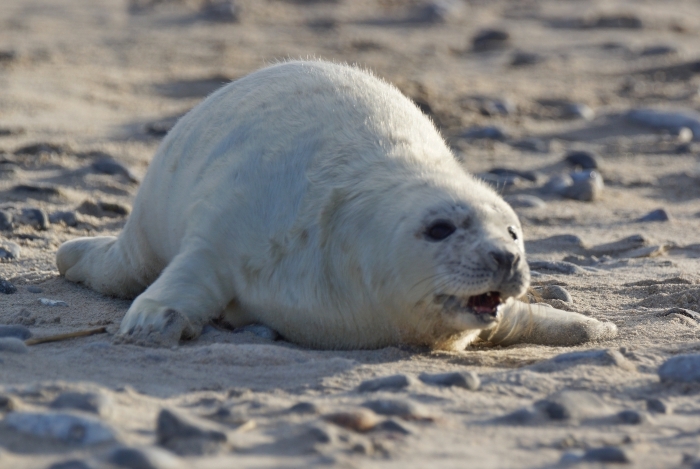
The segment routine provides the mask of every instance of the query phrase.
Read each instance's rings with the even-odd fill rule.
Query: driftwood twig
[[[25,344],[29,346],[44,343],[60,341],[66,340],[79,337],[84,337],[97,334],[106,333],[107,331],[106,327],[100,327],[98,328],[72,332],[44,337],[32,338],[25,340]]]

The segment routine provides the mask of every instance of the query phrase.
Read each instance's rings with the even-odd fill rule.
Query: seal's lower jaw
[[[498,292],[488,292],[483,294],[467,297],[459,297],[454,295],[440,294],[435,296],[434,301],[442,306],[443,312],[459,322],[467,326],[484,328],[490,326],[498,320],[498,313],[505,301]]]

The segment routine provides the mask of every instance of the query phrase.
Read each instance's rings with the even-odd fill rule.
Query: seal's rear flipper
[[[617,327],[612,323],[599,321],[581,314],[557,309],[545,304],[526,304],[515,300],[504,308],[503,315],[499,323],[495,328],[482,331],[480,339],[499,345],[512,345],[518,343],[527,343],[556,346],[572,346],[595,340],[603,340],[612,338],[617,335]]]

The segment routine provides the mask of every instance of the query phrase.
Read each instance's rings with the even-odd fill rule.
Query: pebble
[[[644,423],[650,421],[647,415],[642,413],[635,410],[628,409],[618,412],[617,417],[620,423],[627,424],[636,425]]]
[[[670,217],[666,210],[661,208],[662,209],[656,209],[641,217],[636,221],[640,222],[665,222],[670,220]]]
[[[495,167],[487,172],[498,176],[516,177],[532,182],[537,182],[538,178],[538,173],[531,171],[523,171],[515,169],[499,167]]]
[[[69,392],[65,392],[56,397],[48,406],[53,409],[64,409],[79,410],[104,416],[111,406],[109,400],[103,394],[93,393]]]
[[[380,415],[397,416],[406,419],[419,419],[424,418],[427,414],[423,408],[417,404],[407,400],[397,399],[379,399],[364,402],[362,406],[371,410]]]
[[[593,364],[604,366],[614,365],[627,370],[635,370],[634,365],[628,360],[618,350],[603,349],[605,350],[589,350],[563,353],[556,356],[547,361],[540,363],[534,366],[543,371],[552,371],[548,364],[565,364],[568,366],[574,366],[580,363]]]
[[[53,154],[51,153],[59,154],[68,153],[70,150],[63,146],[58,144],[48,143],[43,142],[41,143],[37,143],[24,146],[17,149],[14,152],[15,155],[30,155]]]
[[[99,201],[85,200],[77,209],[78,212],[88,215],[100,218],[105,217],[116,217],[125,216],[130,213],[130,207],[117,203]]]
[[[545,153],[549,152],[549,148],[550,146],[548,141],[539,138],[533,137],[529,137],[511,143],[511,146],[522,150],[539,153]]]
[[[0,241],[0,260],[13,260],[21,258],[21,249],[19,245],[13,242],[9,241]]]
[[[34,185],[20,184],[12,187],[12,192],[24,194],[28,196],[32,195],[37,196],[44,196],[48,197],[55,196],[60,196],[62,193],[57,187],[49,185]]]
[[[518,186],[522,185],[522,178],[514,175],[497,175],[489,173],[481,173],[476,175],[478,178],[496,188],[502,188],[514,186]]]
[[[523,408],[494,419],[495,422],[499,423],[515,425],[521,425],[530,423],[537,419],[539,415],[537,412],[529,408]]]
[[[45,306],[54,307],[67,307],[69,306],[65,301],[48,299],[46,298],[41,298],[37,301],[41,304]]]
[[[557,299],[569,303],[573,302],[572,298],[568,291],[562,287],[557,285],[547,285],[540,287],[534,287],[533,289],[544,299]]]
[[[7,412],[16,410],[19,406],[17,399],[13,396],[0,394],[0,412]]]
[[[358,432],[366,432],[374,429],[380,420],[374,411],[367,409],[357,409],[351,411],[334,413],[324,416],[324,419],[341,427]]]
[[[458,0],[435,0],[418,6],[413,9],[407,18],[401,21],[402,23],[431,25],[434,24],[442,24],[447,23],[450,19],[460,17],[464,9],[464,4]]]
[[[607,447],[592,448],[585,451],[582,460],[590,462],[615,463],[630,463],[631,460],[626,451],[620,448],[612,446],[605,446]]]
[[[590,28],[605,28],[628,29],[639,29],[643,28],[643,23],[640,18],[632,14],[622,14],[618,15],[602,15],[595,18],[588,19],[583,22],[583,27]]]
[[[240,17],[240,8],[237,4],[230,0],[206,0],[203,4],[200,10],[200,17],[205,20],[214,22],[229,23],[234,23],[239,21]]]
[[[300,402],[289,408],[289,413],[306,414],[315,414],[319,413],[319,409],[317,405],[310,402]]]
[[[535,408],[541,412],[548,418],[552,420],[579,420],[599,416],[608,412],[608,406],[596,395],[590,392],[582,391],[563,391],[558,394],[547,399],[541,400],[535,403]]]
[[[17,290],[15,286],[10,282],[7,280],[0,278],[0,293],[5,294],[12,294],[16,292]],[[0,258],[2,258],[2,254],[0,251]]]
[[[570,262],[560,261],[529,261],[530,270],[538,271],[547,270],[568,275],[580,274],[584,274],[585,270],[579,266]]]
[[[694,111],[686,110],[675,112],[671,112],[648,109],[635,109],[627,112],[626,119],[631,122],[637,124],[660,130],[667,130],[677,134],[684,128],[689,128],[693,135],[693,140],[697,141],[700,140],[700,113]]]
[[[43,210],[36,208],[26,208],[22,210],[18,220],[19,223],[30,226],[38,230],[47,230],[50,223],[47,214]]]
[[[478,32],[472,39],[472,45],[474,50],[479,52],[495,50],[503,48],[508,45],[510,35],[505,31],[497,29],[485,29]]]
[[[463,372],[453,372],[433,374],[423,373],[418,377],[423,382],[427,384],[450,387],[459,387],[475,391],[479,389],[480,385],[480,379],[477,374],[471,371],[467,371]]]
[[[506,99],[480,98],[479,100],[481,103],[479,110],[482,115],[489,116],[498,116],[496,115],[507,116],[512,114],[516,111],[516,106],[510,100]],[[504,134],[503,138],[505,138]]]
[[[29,339],[32,335],[31,331],[27,328],[23,326],[19,325],[0,325],[0,338],[13,337],[18,339],[23,340]]]
[[[673,357],[667,360],[659,367],[658,373],[662,382],[672,382],[695,383],[700,382],[700,354],[687,354]]]
[[[591,170],[575,172],[570,174],[573,181],[572,185],[565,188],[561,193],[564,197],[582,201],[593,201],[598,199],[604,187],[603,177],[597,171]]]
[[[646,47],[640,51],[640,55],[643,56],[668,55],[675,54],[678,52],[678,49],[672,46],[666,45],[657,45],[651,46]]]
[[[520,194],[515,195],[507,196],[505,198],[506,202],[510,204],[514,208],[542,208],[546,206],[546,202],[540,198],[532,195]]]
[[[507,139],[506,133],[500,128],[496,126],[488,126],[484,127],[472,127],[466,130],[461,136],[466,139],[483,139],[498,140],[502,141]]]
[[[573,178],[568,174],[556,174],[551,176],[547,182],[542,188],[543,192],[548,193],[553,193],[560,194],[573,184]]]
[[[4,424],[12,429],[39,437],[56,439],[68,443],[75,443],[83,445],[88,445],[115,441],[114,431],[104,423],[92,416],[58,412],[12,412],[5,417]]]
[[[602,161],[599,155],[591,151],[579,150],[567,152],[564,159],[569,165],[586,170],[591,170],[600,169]]]
[[[182,116],[181,114],[177,115],[168,117],[149,123],[145,125],[144,129],[147,134],[157,137],[162,137],[166,135],[174,126],[177,122]]]
[[[567,103],[561,107],[561,117],[567,119],[578,119],[591,120],[595,117],[595,113],[592,108],[585,104],[581,103]]]
[[[0,231],[8,231],[13,229],[13,217],[11,213],[7,211],[0,210]]]
[[[360,384],[359,389],[360,392],[392,391],[397,391],[407,387],[411,384],[412,380],[408,376],[401,374],[389,376],[364,381]]]
[[[646,400],[646,405],[647,409],[651,412],[662,414],[669,414],[673,413],[673,409],[671,405],[657,398],[654,398]]]
[[[405,435],[409,435],[413,433],[410,429],[408,429],[404,423],[400,423],[393,419],[387,419],[380,423],[375,426],[371,431],[383,431],[393,433],[397,433]]]
[[[540,54],[535,53],[520,51],[516,51],[511,58],[510,65],[514,67],[527,66],[535,65],[544,61],[546,59]]]
[[[103,174],[112,175],[118,175],[123,176],[132,182],[138,182],[138,180],[126,166],[110,157],[104,157],[96,160],[91,164],[91,168],[95,171]]]
[[[49,214],[49,219],[50,223],[55,224],[63,223],[67,226],[74,227],[78,225],[78,219],[76,213],[73,211],[57,211]]]
[[[32,285],[31,285],[27,287],[27,291],[31,293],[42,293],[43,291],[43,289],[39,287]]]
[[[598,256],[605,255],[611,255],[646,247],[648,244],[648,240],[643,235],[635,234],[617,241],[594,246],[588,249],[589,254]]]
[[[111,451],[107,456],[106,461],[114,466],[132,469],[174,469],[184,467],[179,458],[169,452],[156,447],[120,447]]]
[[[267,340],[274,341],[278,340],[280,336],[278,332],[264,325],[260,324],[254,324],[234,329],[237,334],[238,333],[248,332],[253,334],[259,337]]]
[[[200,455],[214,453],[228,440],[225,433],[210,426],[207,422],[184,416],[167,409],[163,409],[158,416],[156,432],[158,444],[180,455]]]
[[[24,341],[15,337],[4,337],[0,339],[0,352],[9,352],[14,353],[23,354],[28,352],[28,346],[24,342]]]
[[[48,467],[47,469],[93,469],[93,466],[82,460],[76,459],[73,459],[55,463]],[[133,469],[138,469],[137,467]]]

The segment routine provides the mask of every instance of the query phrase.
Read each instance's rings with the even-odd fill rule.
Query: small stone
[[[15,155],[30,155],[53,154],[61,154],[69,152],[67,148],[63,146],[58,144],[48,143],[35,143],[18,148],[14,152]]]
[[[407,387],[410,385],[412,380],[408,376],[401,374],[367,380],[361,383],[359,387],[359,392],[393,391],[397,391]]]
[[[426,411],[420,406],[410,401],[397,399],[379,399],[375,400],[367,401],[361,405],[371,410],[380,415],[397,416],[406,419],[421,419],[426,417]]]
[[[103,174],[112,175],[119,175],[125,177],[131,182],[138,182],[138,180],[126,166],[109,157],[104,157],[96,160],[91,164],[91,168],[95,171]]]
[[[107,462],[115,466],[131,469],[174,469],[184,467],[179,458],[167,451],[154,447],[143,447],[139,448],[133,447],[119,447],[110,452],[106,459]]]
[[[85,200],[77,209],[78,212],[88,215],[100,218],[105,217],[119,217],[128,215],[130,212],[130,207],[117,203],[99,201]]]
[[[349,429],[358,432],[366,432],[372,430],[379,422],[379,417],[372,411],[368,409],[359,409],[351,411],[334,413],[324,416],[324,419],[333,423],[341,427]]]
[[[32,335],[31,331],[27,328],[23,326],[19,325],[0,325],[0,338],[13,337],[21,340],[25,340],[29,339]]]
[[[669,55],[678,53],[678,49],[672,46],[664,45],[657,45],[655,46],[650,46],[646,47],[640,51],[640,55],[644,56]]]
[[[418,5],[410,14],[405,22],[415,24],[441,24],[446,23],[452,18],[456,18],[461,16],[464,6],[462,2],[454,0],[435,0],[422,5]]]
[[[542,208],[546,206],[546,202],[540,198],[532,195],[520,194],[505,197],[506,202],[514,208]]]
[[[565,156],[565,161],[572,166],[585,170],[593,170],[600,169],[602,160],[598,155],[592,152],[583,150],[569,151]]]
[[[236,328],[235,331],[237,333],[249,332],[261,338],[272,341],[279,339],[279,333],[276,331],[268,327],[261,324],[252,324],[247,326]]]
[[[622,411],[618,412],[617,417],[620,423],[627,424],[636,425],[648,422],[648,417],[644,414],[634,410],[627,409]]]
[[[78,225],[78,219],[76,213],[73,211],[57,211],[49,214],[49,219],[50,223],[55,224],[63,223],[67,226],[74,227]]]
[[[602,15],[596,18],[592,18],[585,20],[583,26],[589,28],[603,28],[626,29],[639,29],[643,28],[643,23],[641,19],[632,14],[622,14],[618,15]]]
[[[598,256],[607,255],[617,255],[629,251],[650,246],[649,242],[643,235],[635,234],[614,242],[606,243],[594,246],[588,249],[589,254]]]
[[[540,271],[551,271],[568,275],[581,274],[585,274],[585,270],[579,266],[570,262],[560,261],[533,261],[528,262],[531,270]]]
[[[26,344],[22,340],[15,337],[5,337],[0,339],[0,352],[7,352],[23,354],[28,352],[28,348]]]
[[[516,177],[532,182],[537,182],[538,178],[538,174],[532,171],[524,171],[516,169],[507,168],[501,167],[496,167],[489,170],[489,173],[499,176],[505,176]]]
[[[0,241],[0,261],[5,260],[15,260],[21,258],[21,249],[19,245],[13,242],[7,241]]]
[[[5,64],[9,63],[13,61],[17,58],[18,54],[15,50],[7,49],[4,49],[0,50],[0,64]]]
[[[663,209],[656,209],[641,217],[636,221],[641,222],[665,222],[670,220],[669,214]]]
[[[670,112],[651,109],[635,109],[629,111],[625,116],[628,121],[635,124],[642,125],[657,130],[666,130],[678,135],[682,128],[688,128],[692,133],[695,141],[700,139],[700,113],[690,110],[683,110],[676,112]]]
[[[18,401],[15,397],[8,395],[0,394],[0,412],[8,412],[12,411],[17,410],[19,406]]]
[[[157,420],[157,427],[156,431],[158,444],[180,455],[203,455],[217,452],[227,440],[226,434],[211,426],[207,422],[178,414],[165,408],[160,413]]]
[[[604,187],[603,179],[597,171],[589,170],[590,171],[585,171],[570,173],[574,183],[562,191],[561,194],[566,197],[576,200],[585,201],[593,201],[598,199]]]
[[[561,117],[567,119],[578,119],[591,120],[595,117],[595,113],[592,108],[585,104],[581,103],[567,103],[562,106],[561,111]]]
[[[68,443],[87,445],[114,441],[115,437],[111,428],[96,418],[86,415],[80,415],[68,413],[50,412],[11,412],[4,418],[4,424],[12,429],[39,437],[56,439]]]
[[[631,461],[626,452],[621,448],[610,446],[605,447],[587,449],[583,456],[583,461],[609,463],[630,463]]]
[[[535,408],[541,412],[548,418],[552,420],[579,420],[599,416],[608,411],[608,406],[596,395],[592,393],[584,391],[563,391],[553,396],[535,403]]]
[[[535,53],[520,51],[516,51],[513,55],[511,59],[510,65],[514,67],[518,67],[535,65],[544,61],[545,60],[543,56],[539,54]]]
[[[31,285],[27,287],[27,291],[31,293],[42,293],[43,291],[43,289],[39,287],[32,285]]]
[[[686,127],[682,127],[678,132],[676,136],[679,143],[684,144],[688,144],[694,140],[694,135],[692,130]]]
[[[667,403],[657,398],[647,399],[646,403],[647,409],[651,412],[662,414],[669,414],[673,413],[672,407]]]
[[[45,298],[41,298],[37,301],[41,304],[45,306],[54,307],[66,307],[70,306],[65,302],[60,300],[54,300]]]
[[[21,184],[13,187],[11,192],[22,194],[27,196],[50,197],[63,195],[57,187],[49,185],[35,185]]]
[[[662,382],[671,382],[694,383],[700,382],[700,354],[688,354],[673,357],[665,361],[660,367],[658,371],[659,376]]]
[[[229,23],[234,23],[239,21],[240,11],[240,7],[230,0],[206,0],[200,9],[200,17],[205,20],[214,22]]]
[[[480,139],[501,140],[506,140],[507,136],[505,132],[500,128],[495,126],[487,126],[485,127],[473,127],[468,129],[461,134],[462,138],[469,139]]]
[[[557,299],[569,303],[573,302],[572,298],[568,291],[562,287],[557,285],[547,285],[542,287],[535,287],[534,290],[544,299]]]
[[[43,210],[36,208],[25,208],[27,209],[22,209],[18,222],[24,225],[28,225],[38,230],[48,230],[49,220],[47,214]]]
[[[9,231],[13,229],[13,216],[9,211],[0,210],[0,231]]]
[[[93,466],[82,460],[76,459],[73,459],[55,463],[48,467],[47,469],[93,469]]]
[[[162,137],[166,135],[175,125],[182,116],[181,114],[172,116],[161,119],[145,125],[144,131],[148,134],[158,137]]]
[[[567,174],[557,174],[550,177],[546,184],[542,188],[543,192],[547,193],[551,193],[560,194],[573,184],[573,180],[571,176]]]
[[[498,423],[516,425],[521,425],[528,424],[534,421],[538,418],[538,413],[531,409],[527,408],[522,408],[497,418],[493,420]]]
[[[413,432],[407,428],[405,424],[400,423],[393,419],[388,419],[376,425],[371,431],[381,431],[406,435],[412,434]]]
[[[423,373],[418,378],[423,382],[427,384],[451,387],[454,386],[475,391],[480,387],[480,380],[477,374],[471,371],[464,372],[453,372],[433,374]]]
[[[51,403],[49,407],[55,409],[67,409],[83,411],[105,416],[110,406],[110,402],[104,395],[95,393],[65,392],[56,397]]]
[[[16,292],[17,290],[15,286],[10,282],[7,280],[0,278],[0,293],[3,294],[12,294]],[[0,256],[2,255],[0,252]]]
[[[522,139],[511,143],[511,146],[518,149],[538,153],[548,153],[550,145],[548,141],[539,138],[533,137]]]
[[[478,52],[488,51],[500,49],[506,46],[508,43],[510,36],[506,31],[495,29],[485,29],[478,32],[472,39],[472,45],[474,50]]]
[[[315,414],[319,413],[319,409],[317,405],[310,402],[300,402],[290,407],[289,411],[290,413],[305,414]]]

